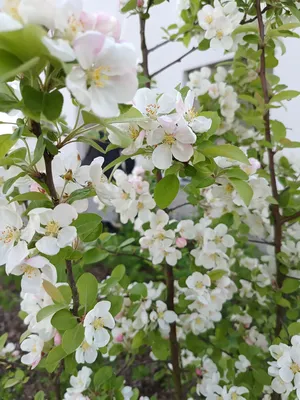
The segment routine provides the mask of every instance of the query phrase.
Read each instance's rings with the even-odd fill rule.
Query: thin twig
[[[167,40],[165,41],[160,43],[153,47],[149,49],[148,48],[148,53],[150,53],[162,47],[171,42],[171,40]]]
[[[176,206],[172,208],[168,209],[168,212],[172,212],[182,207],[186,206],[191,205],[191,204],[187,202],[188,203],[184,203]]]
[[[284,217],[281,219],[281,223],[284,224],[284,223],[292,221],[300,217],[300,211],[299,211],[294,214],[290,216]]]
[[[243,25],[251,23],[257,20],[257,19],[259,17],[255,16],[252,18],[247,20],[246,17],[247,19],[247,14],[246,12],[243,18],[240,23],[240,25]],[[272,6],[268,5],[261,11],[261,14],[263,14],[268,11],[271,7]]]
[[[275,245],[275,243],[273,242],[264,241],[253,239],[248,239],[248,242],[261,244],[266,245],[276,246]]]
[[[151,75],[150,77],[151,79],[157,75],[161,73],[172,66],[180,62],[186,57],[191,54],[199,48],[196,47],[191,48],[188,52],[184,54],[180,57],[172,62],[163,67],[152,74]]]

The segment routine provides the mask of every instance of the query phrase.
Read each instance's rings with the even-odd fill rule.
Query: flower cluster
[[[173,157],[177,160],[183,162],[188,162],[194,154],[193,146],[197,139],[196,135],[206,132],[210,129],[212,121],[210,119],[198,114],[194,107],[194,95],[190,91],[183,100],[181,93],[175,90],[169,94],[164,94],[160,96],[155,90],[144,88],[138,90],[133,101],[134,106],[140,113],[142,121],[131,124],[117,124],[108,129],[109,133],[109,140],[114,144],[124,147],[123,154],[133,154],[140,149],[144,149],[145,153],[150,155],[153,163],[155,167],[164,170],[171,166]]]
[[[117,20],[113,17],[104,13],[93,14],[85,12],[81,0],[76,1],[68,0],[63,2],[47,1],[43,5],[36,0],[25,0],[15,1],[5,0],[0,15],[0,31],[13,31],[21,29],[28,24],[42,25],[47,31],[47,35],[43,37],[43,43],[51,54],[63,62],[72,62],[72,68],[66,79],[66,86],[80,104],[100,117],[110,118],[119,115],[118,103],[123,103],[131,101],[138,87],[136,73],[137,59],[133,45],[120,41],[121,28]]]
[[[300,368],[300,336],[296,335],[291,338],[291,347],[283,343],[270,346],[269,350],[272,356],[276,361],[269,362],[270,365],[268,371],[269,375],[274,378],[271,385],[273,390],[277,393],[284,395],[286,399],[292,391],[296,391],[296,398],[300,399],[300,374],[299,376]]]

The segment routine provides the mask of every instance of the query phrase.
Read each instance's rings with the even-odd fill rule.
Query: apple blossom
[[[33,370],[40,362],[42,356],[42,352],[44,345],[44,341],[37,335],[32,334],[27,337],[21,344],[21,350],[27,352],[27,354],[22,356],[21,361],[23,363],[27,365],[30,365]]]

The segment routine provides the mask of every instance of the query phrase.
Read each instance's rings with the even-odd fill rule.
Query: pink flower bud
[[[62,340],[61,341],[61,336],[57,331],[54,337],[54,344],[55,346],[59,346],[60,345]]]
[[[180,237],[176,239],[176,245],[178,248],[182,248],[186,247],[187,243],[186,239],[182,237]]]
[[[116,342],[121,343],[122,343],[124,338],[123,334],[120,334],[115,337]]]
[[[241,169],[249,175],[252,175],[256,173],[256,172],[261,166],[260,162],[254,158],[249,158],[250,165],[242,165]]]
[[[137,7],[143,7],[144,5],[144,0],[137,0]]]
[[[202,376],[202,372],[200,368],[196,368],[196,375],[200,377]]]
[[[35,182],[31,184],[30,189],[31,192],[35,192],[46,193],[45,190],[37,183]]]

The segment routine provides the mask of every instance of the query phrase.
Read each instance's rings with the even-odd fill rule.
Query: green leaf
[[[24,103],[27,109],[31,112],[39,116],[43,109],[43,100],[44,96],[43,92],[37,90],[30,86],[27,85],[22,88],[22,94]]]
[[[43,308],[38,312],[36,318],[38,323],[39,322],[43,320],[43,319],[48,317],[60,310],[67,307],[65,304],[52,304],[54,305],[50,305]]]
[[[19,67],[22,62],[20,59],[13,54],[5,50],[1,49],[0,50],[0,82],[5,82],[8,78],[9,80],[10,76],[6,79],[5,75],[9,73],[13,70]]]
[[[18,101],[13,97],[8,94],[4,93],[0,93],[0,112],[8,112],[14,109],[19,109],[20,106],[20,102]],[[7,136],[5,135],[0,135],[3,136]],[[1,151],[2,153],[2,148]]]
[[[26,176],[27,174],[26,172],[22,172],[17,175],[5,181],[4,186],[3,184],[3,189],[2,189],[4,194],[6,194],[14,183],[20,178]]]
[[[120,281],[124,276],[126,272],[125,266],[121,264],[114,268],[114,269],[111,274],[111,277],[118,279]]]
[[[280,102],[286,100],[290,100],[300,95],[300,93],[299,91],[291,90],[286,90],[276,94],[270,99],[270,103]]]
[[[133,238],[129,238],[123,242],[119,245],[119,248],[123,248],[126,247],[131,244],[135,242],[135,239]]]
[[[75,326],[75,327],[64,332],[62,339],[62,347],[66,354],[70,354],[72,353],[80,346],[84,339],[84,328],[82,324],[79,324]]]
[[[111,379],[113,375],[113,371],[112,367],[108,366],[106,366],[99,369],[98,370],[95,374],[93,380],[96,391],[97,390],[105,383],[109,381],[110,377]]]
[[[169,206],[177,196],[180,186],[179,180],[178,179],[176,175],[167,175],[160,181],[156,184],[154,192],[154,199],[157,205],[160,209],[163,209]]]
[[[54,314],[51,320],[51,325],[58,330],[62,331],[74,328],[77,324],[77,320],[72,314],[69,310],[63,309],[61,310],[60,310]]]
[[[43,287],[50,297],[55,301],[59,303],[65,303],[65,300],[59,289],[54,286],[53,284],[46,280],[43,280]]]
[[[142,283],[136,283],[130,290],[130,294],[133,298],[138,300],[141,298],[146,298],[147,296],[147,287]]]
[[[288,331],[290,336],[299,335],[300,333],[300,322],[294,322],[288,326]]]
[[[128,111],[118,117],[108,119],[104,119],[105,125],[115,123],[122,123],[141,122],[148,120],[146,119],[148,118],[144,117],[142,113],[134,107],[131,107]]]
[[[142,346],[145,342],[145,339],[146,335],[144,331],[139,331],[134,337],[132,343],[132,349],[137,349]]]
[[[113,317],[117,315],[121,310],[123,305],[123,298],[124,297],[120,296],[109,295],[108,297],[107,295],[107,300],[111,302],[111,304],[110,313],[111,313]]]
[[[89,250],[84,254],[83,259],[85,265],[93,264],[103,260],[109,256],[109,254],[107,251],[100,249],[94,248]]]
[[[37,143],[34,152],[33,161],[32,159],[31,165],[35,165],[43,156],[45,149],[46,146],[45,145],[43,136],[42,135],[38,138]]]
[[[250,165],[249,161],[244,152],[237,147],[229,144],[215,145],[210,144],[212,143],[207,142],[203,142],[200,149],[198,150],[206,156],[211,157],[219,157],[217,156],[225,157],[231,159]]]
[[[47,364],[53,364],[57,363],[61,360],[67,356],[67,354],[62,347],[62,345],[59,345],[50,350],[50,352],[49,352],[46,360]]]
[[[86,187],[88,188],[84,188],[78,189],[71,193],[69,197],[68,198],[68,203],[72,204],[75,201],[80,200],[91,197],[94,197],[96,194],[94,189],[90,187]]]
[[[227,271],[223,270],[215,270],[213,271],[208,273],[209,278],[210,276],[211,281],[216,281],[222,278],[222,277],[228,273]]]
[[[283,283],[281,290],[283,293],[288,294],[292,293],[298,290],[299,288],[299,281],[295,279],[287,278],[286,278]]]
[[[49,200],[48,196],[45,194],[38,192],[29,192],[21,194],[20,194],[14,197],[11,201],[12,202],[18,201],[18,202],[31,200],[29,201],[38,200]]]
[[[4,347],[8,337],[8,335],[9,334],[5,333],[4,334],[0,336],[0,352]]]
[[[102,220],[100,216],[96,214],[88,213],[83,213],[85,214],[80,214],[77,219],[73,222],[73,226],[75,226],[77,230],[77,233],[80,238],[83,242],[90,242],[95,240],[98,239],[102,231],[102,224],[101,222]]]
[[[43,400],[45,399],[45,395],[43,391],[39,391],[39,392],[35,394],[34,399],[35,400]]]
[[[4,157],[8,152],[11,148],[16,142],[15,140],[11,140],[11,136],[13,135],[7,134],[3,134],[5,135],[0,135],[0,158]],[[2,111],[1,108],[1,93],[0,96],[0,111]]]
[[[77,138],[77,142],[82,142],[87,144],[99,151],[101,153],[106,154],[106,152],[96,141],[91,138],[84,136],[80,136]]]
[[[261,369],[254,369],[253,372],[253,376],[256,382],[258,382],[262,384],[263,385],[269,386],[271,383],[271,379],[272,379],[265,370]]]
[[[233,168],[226,169],[224,170],[224,174],[229,178],[236,178],[242,180],[248,180],[249,178],[249,176],[242,170],[238,167],[231,167]]]
[[[86,313],[92,306],[93,306],[97,298],[98,290],[98,282],[96,278],[90,273],[83,273],[78,280],[76,285],[78,290],[80,303],[84,308]]]
[[[229,179],[231,183],[240,196],[244,202],[246,206],[249,206],[253,196],[253,191],[250,185],[244,181],[234,178],[230,178],[232,179]]]
[[[281,122],[276,120],[272,120],[271,122],[271,126],[273,134],[274,139],[277,143],[278,142],[286,137],[286,129],[285,125]]]
[[[284,138],[280,140],[280,144],[284,146],[286,148],[296,148],[300,147],[300,142],[292,141],[286,138]]]
[[[30,60],[24,63],[23,63],[19,60],[18,59],[18,64],[16,64],[14,68],[9,68],[5,73],[3,70],[0,65],[0,75],[1,73],[0,79],[0,83],[8,81],[20,74],[21,74],[31,69],[37,65],[39,63],[40,59],[39,57],[35,57]],[[2,57],[1,52],[2,54],[3,50],[0,50],[0,60]],[[14,57],[13,55],[10,56]]]
[[[58,119],[60,116],[62,111],[64,100],[63,96],[58,90],[52,91],[54,92],[44,94],[43,103],[43,113],[46,118],[50,121],[54,121]]]

